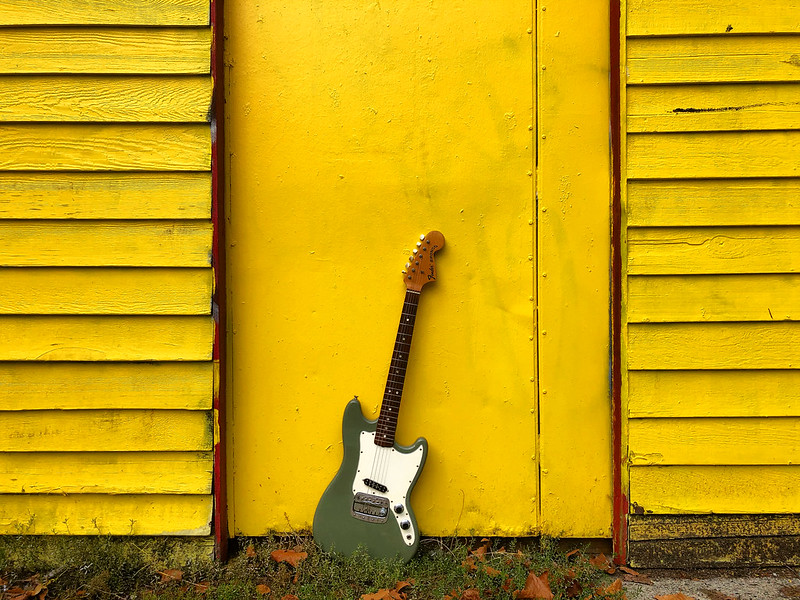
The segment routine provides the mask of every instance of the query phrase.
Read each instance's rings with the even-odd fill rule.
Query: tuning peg
[[[418,252],[418,251],[416,248],[412,250],[413,254],[417,254]]]
[[[416,245],[418,247],[420,247],[422,245],[421,242],[417,242]]]
[[[408,268],[410,267],[410,263],[406,263],[405,267]]]
[[[403,270],[402,271],[403,274],[407,274],[407,272],[405,269]]]
[[[420,241],[423,241],[425,239],[425,235],[423,234],[424,235],[420,235]]]

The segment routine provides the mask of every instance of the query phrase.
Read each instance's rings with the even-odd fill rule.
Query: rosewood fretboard
[[[412,290],[407,290],[404,302],[385,390],[376,429],[375,444],[382,447],[391,447],[394,441],[407,366],[420,293]]]

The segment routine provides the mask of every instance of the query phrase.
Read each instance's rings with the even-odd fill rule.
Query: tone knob
[[[406,530],[410,529],[411,525],[411,522],[408,520],[403,520],[405,521],[401,521],[400,524],[401,529]]]
[[[398,514],[402,514],[404,511],[404,505],[400,503],[394,506],[394,511]]]

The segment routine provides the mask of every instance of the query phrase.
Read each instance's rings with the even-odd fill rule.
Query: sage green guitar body
[[[361,547],[370,555],[377,558],[399,559],[406,563],[414,555],[419,544],[420,536],[415,517],[409,503],[410,494],[422,470],[427,454],[427,441],[420,437],[413,445],[406,447],[394,443],[392,448],[380,448],[373,443],[377,421],[366,420],[362,414],[360,402],[355,398],[346,405],[343,418],[343,460],[337,473],[325,491],[316,509],[313,525],[314,540],[326,551],[350,554]],[[376,487],[365,484],[363,479],[369,479]]]

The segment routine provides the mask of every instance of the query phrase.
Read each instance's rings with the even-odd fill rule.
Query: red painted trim
[[[621,254],[621,213],[621,101],[620,97],[621,89],[620,56],[621,36],[620,25],[621,17],[620,8],[621,0],[610,0],[610,91],[612,190],[612,249],[611,314],[612,338],[611,342],[612,394],[612,467],[613,503],[612,528],[614,559],[617,564],[625,564],[627,560],[628,531],[627,527],[628,500],[624,489],[622,477],[624,467],[622,429],[622,372],[621,355],[622,329],[621,316],[623,276]]]
[[[225,561],[228,555],[228,526],[226,464],[226,309],[224,223],[224,166],[223,162],[225,142],[224,138],[223,31],[223,0],[210,0],[210,22],[212,30],[211,63],[211,72],[214,84],[211,115],[212,143],[211,171],[212,175],[212,199],[211,214],[213,229],[212,262],[214,268],[215,290],[212,302],[215,324],[213,359],[218,366],[217,392],[214,397],[213,407],[217,414],[219,437],[214,446],[213,492],[214,496],[213,527],[215,546],[215,558]]]

